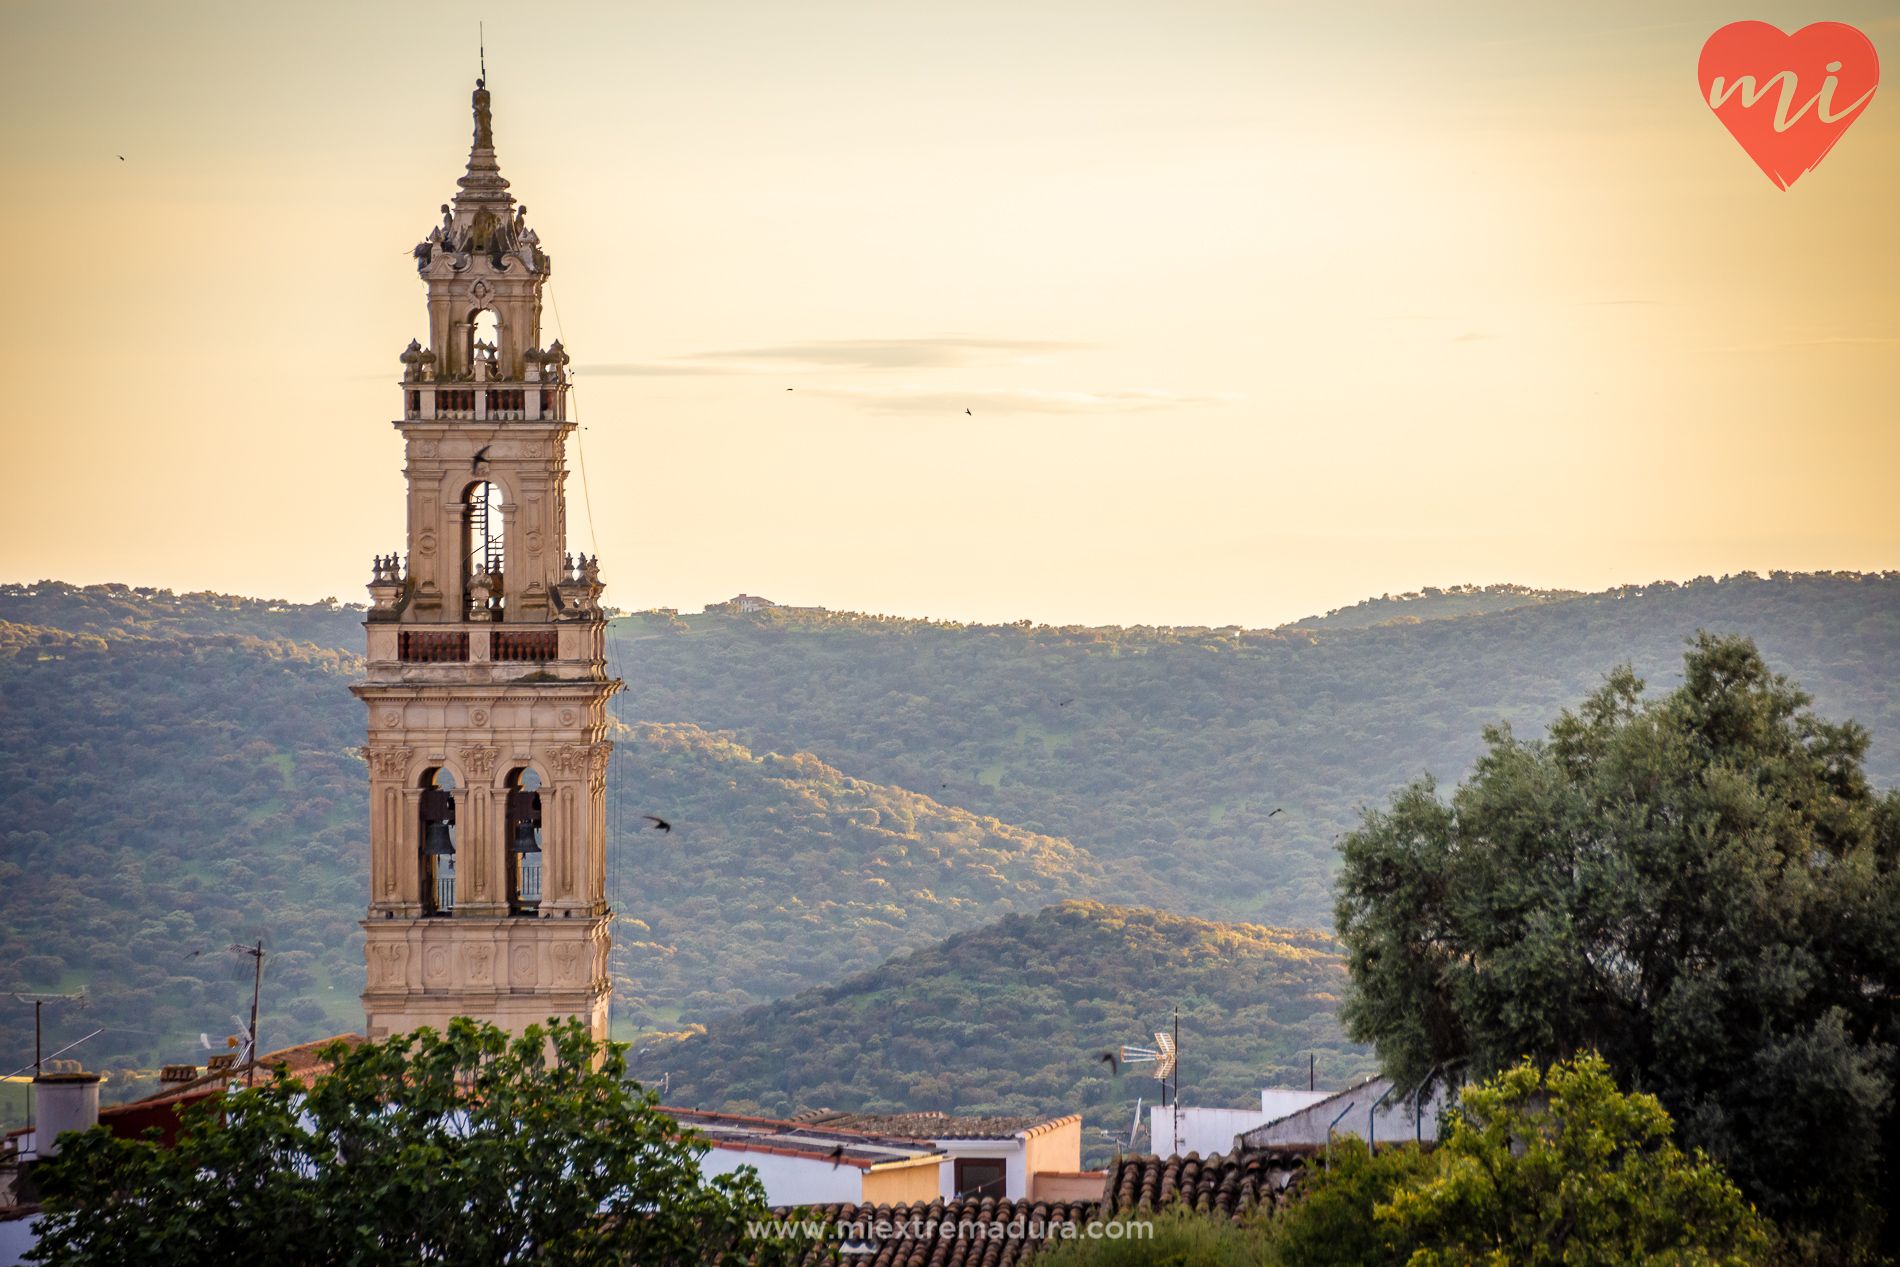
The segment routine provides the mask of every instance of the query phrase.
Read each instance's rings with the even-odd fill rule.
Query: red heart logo
[[[1697,70],[1704,100],[1764,172],[1783,190],[1818,165],[1873,96],[1879,77],[1878,59],[1871,41],[1854,27],[1834,22],[1812,23],[1789,36],[1767,22],[1743,21],[1720,28],[1704,45]]]

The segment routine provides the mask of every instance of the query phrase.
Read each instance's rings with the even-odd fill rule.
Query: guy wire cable
[[[599,553],[598,540],[591,508],[591,496],[587,476],[582,432],[586,429],[579,424],[578,375],[570,372],[569,379],[570,399],[573,405],[572,420],[577,426],[574,435],[583,488],[583,500],[589,528],[590,543],[596,559]],[[620,876],[620,848],[616,847],[607,861],[607,884],[610,907],[615,916],[621,910]],[[615,763],[609,750],[608,777],[615,805],[615,826],[619,837],[618,844],[624,844],[624,805]],[[616,644],[610,619],[607,624],[606,639],[610,670],[617,678],[620,674]],[[565,346],[565,332],[555,292],[550,279],[546,289],[557,327],[557,336]],[[611,1033],[612,968],[610,951],[609,1037]]]

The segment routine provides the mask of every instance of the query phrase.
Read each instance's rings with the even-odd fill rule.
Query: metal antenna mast
[[[253,1001],[250,1015],[248,1064],[250,1068],[247,1074],[247,1086],[254,1086],[255,1070],[258,1043],[257,1028],[259,997],[261,990],[261,965],[265,952],[261,937],[254,946],[233,944],[228,948],[233,952],[254,957],[254,988]]]
[[[84,1007],[86,998],[84,987],[75,992],[63,994],[38,994],[30,992],[14,992],[11,997],[22,1000],[31,1000],[35,1007],[35,1058],[33,1066],[35,1077],[39,1077],[41,1073],[42,1030],[41,1015],[43,1005],[48,1002],[77,1001]]]

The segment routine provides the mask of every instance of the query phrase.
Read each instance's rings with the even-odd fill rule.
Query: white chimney
[[[57,1137],[62,1132],[87,1130],[98,1123],[101,1075],[82,1072],[77,1062],[49,1061],[46,1068],[33,1081],[36,1114],[35,1129],[35,1151],[41,1158],[58,1153]]]

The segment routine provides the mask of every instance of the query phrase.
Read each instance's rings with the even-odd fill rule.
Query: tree
[[[703,1181],[696,1162],[706,1148],[657,1111],[655,1098],[624,1081],[624,1044],[596,1044],[578,1020],[533,1027],[512,1042],[496,1027],[457,1017],[444,1035],[427,1029],[350,1049],[338,1042],[321,1053],[335,1065],[307,1090],[287,1075],[191,1109],[174,1149],[114,1138],[102,1127],[64,1139],[61,1153],[35,1170],[47,1209],[33,1257],[48,1264],[171,1264],[229,1262],[390,1264],[440,1260],[459,1264],[639,1262],[645,1264],[782,1262],[783,1246],[751,1237],[745,1224],[764,1215],[764,1192],[753,1172]]]
[[[1804,711],[1811,698],[1769,669],[1749,639],[1698,634],[1687,654],[1684,684],[1661,698],[1643,699],[1644,683],[1622,667],[1575,712],[1564,712],[1544,742],[1518,742],[1504,726],[1486,729],[1488,750],[1446,804],[1428,776],[1410,786],[1343,840],[1336,917],[1353,984],[1341,1013],[1353,1039],[1375,1043],[1385,1071],[1408,1086],[1458,1064],[1483,1077],[1528,1056],[1546,1064],[1581,1049],[1599,1050],[1619,1083],[1651,1090],[1681,1125],[1685,1140],[1712,1153],[1774,1218],[1837,1244],[1864,1241],[1886,1195],[1879,1189],[1883,1131],[1890,1129],[1900,932],[1895,863],[1900,851],[1900,797],[1874,795],[1860,770],[1868,735],[1856,723],[1831,724]]]
[[[1413,1240],[1393,1222],[1378,1218],[1375,1212],[1406,1188],[1426,1182],[1437,1173],[1437,1159],[1412,1145],[1382,1148],[1376,1155],[1363,1139],[1349,1135],[1332,1143],[1325,1158],[1310,1161],[1299,1190],[1299,1199],[1269,1223],[1266,1260],[1278,1267],[1403,1267],[1415,1248]]]
[[[1435,1175],[1394,1191],[1390,1201],[1376,1207],[1378,1222],[1398,1242],[1416,1245],[1409,1267],[1473,1267],[1495,1264],[1580,1267],[1638,1264],[1702,1267],[1756,1262],[1769,1243],[1766,1229],[1733,1183],[1704,1155],[1686,1156],[1670,1142],[1673,1124],[1654,1096],[1619,1094],[1605,1062],[1594,1054],[1551,1067],[1545,1076],[1527,1060],[1482,1086],[1467,1090],[1448,1136],[1433,1156]]]

